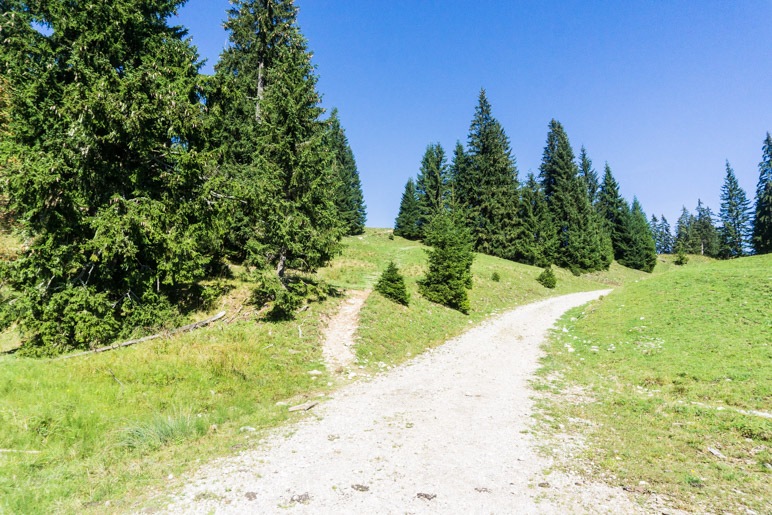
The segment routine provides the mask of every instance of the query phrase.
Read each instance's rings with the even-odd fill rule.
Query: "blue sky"
[[[599,174],[608,161],[626,199],[637,195],[647,214],[664,214],[674,226],[682,205],[693,211],[699,197],[717,213],[727,158],[751,201],[754,196],[763,139],[772,126],[772,0],[521,1],[511,0],[297,0],[300,28],[308,40],[320,78],[318,86],[325,108],[337,107],[358,164],[371,227],[392,227],[406,179],[416,175],[427,144],[439,141],[450,155],[457,139],[465,142],[480,89],[485,87],[495,115],[508,134],[521,178],[538,171],[550,119],[555,118],[564,125],[576,154],[584,144]],[[185,25],[206,64],[202,71],[209,74],[228,38],[222,27],[228,0],[190,0],[180,11],[178,23]]]

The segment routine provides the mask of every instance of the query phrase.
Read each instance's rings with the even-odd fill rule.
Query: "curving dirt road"
[[[369,381],[355,383],[338,391],[333,399],[314,408],[313,416],[273,434],[261,448],[203,466],[166,508],[171,513],[597,513],[639,513],[642,509],[621,491],[556,472],[546,474],[551,461],[537,454],[535,437],[529,433],[533,403],[528,381],[537,367],[541,343],[547,331],[564,312],[608,292],[598,291],[563,296],[524,306],[492,320],[390,372]]]

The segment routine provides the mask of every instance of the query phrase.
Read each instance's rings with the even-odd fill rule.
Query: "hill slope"
[[[585,402],[568,403],[563,396],[548,404],[547,413],[569,427],[567,431],[588,434],[587,457],[594,469],[634,490],[671,495],[674,504],[699,510],[745,512],[746,508],[766,513],[772,512],[772,255],[683,266],[646,281],[628,283],[588,309],[568,314],[562,323],[568,332],[555,332],[543,373],[545,385],[563,392],[585,392],[577,397]]]
[[[115,503],[188,468],[198,460],[233,452],[233,448],[245,445],[243,427],[260,428],[273,426],[291,417],[286,404],[326,393],[334,384],[332,376],[308,374],[314,370],[324,370],[320,344],[326,319],[337,309],[341,299],[334,297],[312,304],[293,321],[269,324],[255,319],[254,308],[247,304],[250,285],[237,279],[223,280],[211,286],[226,293],[208,311],[193,315],[199,319],[221,309],[228,310],[227,323],[117,351],[64,361],[30,360],[7,354],[0,356],[0,448],[12,451],[0,453],[0,512],[78,511],[109,501]],[[555,294],[597,289],[646,276],[617,266],[609,272],[578,278],[558,269],[559,287],[548,291],[535,281],[540,269],[478,255],[473,268],[472,310],[469,317],[420,299],[414,282],[423,272],[427,256],[420,244],[397,238],[390,240],[386,230],[368,230],[365,235],[347,239],[344,253],[318,275],[338,288],[369,288],[392,258],[404,270],[413,301],[408,309],[372,294],[363,309],[358,351],[363,367],[374,369],[379,362],[396,363],[452,336],[497,311]],[[502,277],[498,283],[490,278],[495,270]],[[13,329],[5,334],[6,341],[14,341]]]

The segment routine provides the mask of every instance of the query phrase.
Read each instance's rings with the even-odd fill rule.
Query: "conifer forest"
[[[211,76],[200,73],[201,61],[184,28],[169,22],[184,0],[85,0],[74,4],[63,0],[0,0],[0,182],[3,223],[23,236],[24,247],[17,259],[2,262],[1,324],[19,324],[26,356],[46,356],[104,345],[179,324],[187,314],[218,295],[202,282],[228,273],[229,263],[247,267],[254,285],[253,303],[270,307],[266,317],[289,318],[309,297],[324,295],[327,287],[312,275],[341,252],[342,238],[364,232],[367,211],[356,161],[337,109],[323,110],[310,48],[297,23],[298,8],[292,0],[234,0],[224,18],[229,40]],[[429,247],[429,267],[420,284],[420,295],[463,312],[469,311],[470,268],[476,252],[541,267],[562,267],[577,275],[607,269],[614,260],[627,267],[652,272],[659,253],[701,254],[722,259],[772,252],[772,140],[767,132],[761,151],[758,186],[752,197],[742,190],[728,161],[718,212],[698,200],[692,213],[685,206],[674,226],[662,215],[648,218],[638,198],[623,199],[610,162],[600,168],[583,146],[577,154],[565,127],[555,119],[546,122],[546,138],[539,173],[519,173],[512,145],[483,88],[476,101],[465,142],[447,150],[430,142],[400,200],[393,235],[423,242]]]

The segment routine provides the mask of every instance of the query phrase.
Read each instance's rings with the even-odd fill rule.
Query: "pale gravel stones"
[[[546,333],[563,312],[607,293],[598,291],[563,296],[524,306],[495,318],[436,349],[371,380],[354,383],[335,393],[335,398],[314,408],[315,418],[305,418],[290,428],[275,431],[262,447],[209,464],[196,473],[168,507],[170,513],[639,513],[645,511],[620,489],[592,483],[561,473],[544,474],[552,461],[536,453],[537,442],[531,432],[533,403],[528,382],[538,365],[541,344]]]

